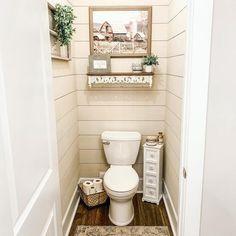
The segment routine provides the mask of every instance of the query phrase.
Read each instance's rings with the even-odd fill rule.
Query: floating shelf
[[[90,88],[93,87],[148,87],[152,88],[152,82],[154,73],[138,72],[124,72],[120,73],[116,72],[112,72],[110,73],[89,73],[87,74],[88,78],[88,84]]]

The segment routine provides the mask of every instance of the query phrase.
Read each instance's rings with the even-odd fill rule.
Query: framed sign
[[[108,54],[112,57],[142,57],[150,54],[151,50],[152,7],[148,7],[136,6],[134,7],[127,6],[125,7],[90,7],[90,54]]]
[[[111,63],[110,56],[108,55],[90,55],[89,58],[89,72],[92,73],[110,73],[111,71]]]

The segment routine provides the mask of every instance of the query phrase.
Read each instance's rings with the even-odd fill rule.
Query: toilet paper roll
[[[94,179],[93,182],[93,184],[97,192],[99,192],[103,191],[103,183],[102,179]]]
[[[96,192],[96,190],[94,186],[90,187],[89,195],[90,194],[95,194]]]
[[[89,195],[90,193],[91,186],[92,188],[93,186],[93,182],[91,181],[85,181],[83,184],[83,190],[86,195]]]

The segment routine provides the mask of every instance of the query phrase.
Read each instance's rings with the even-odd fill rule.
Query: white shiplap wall
[[[89,17],[88,12],[89,6],[114,6],[114,1],[110,0],[95,0],[91,1],[79,0],[71,0],[77,16],[75,27],[76,27],[76,33],[74,45],[72,52],[75,70],[78,107],[78,126],[79,138],[80,160],[80,175],[84,177],[98,176],[99,172],[108,169],[102,148],[100,137],[101,133],[105,130],[138,130],[143,136],[148,135],[155,134],[159,131],[164,131],[165,121],[165,107],[167,68],[168,11],[168,0],[142,0],[138,1],[130,0],[122,0],[115,4],[120,6],[151,5],[153,10],[152,39],[152,52],[159,55],[160,59],[160,66],[158,67],[154,81],[154,85],[152,89],[141,88],[137,89],[133,88],[125,89],[126,88],[102,89],[89,89],[87,85],[87,80],[86,76],[88,63],[87,58],[89,54]],[[112,60],[112,71],[131,71],[131,64],[136,61],[141,62],[139,58],[118,58]],[[135,167],[140,177],[142,177],[142,153],[141,151]]]
[[[168,58],[167,63],[167,71],[166,102],[165,131],[166,136],[165,155],[165,183],[168,189],[176,214],[178,215],[178,206],[179,184],[179,175],[180,153],[181,131],[182,102],[183,94],[184,73],[185,55],[185,36],[186,24],[187,2],[186,0],[172,0],[169,5],[169,13],[168,36],[167,54]]]
[[[56,109],[60,175],[62,206],[63,215],[65,216],[77,182],[79,172],[81,177],[91,176],[98,176],[99,172],[108,169],[101,143],[100,136],[104,130],[136,130],[142,133],[144,143],[146,135],[155,134],[159,131],[165,131],[166,136],[165,157],[165,183],[168,189],[176,213],[178,209],[178,182],[180,154],[181,121],[184,73],[185,36],[186,14],[186,0],[142,0],[138,1],[130,0],[120,0],[118,6],[141,5],[151,5],[153,9],[152,40],[152,53],[158,54],[160,64],[157,69],[152,89],[139,88],[89,89],[87,85],[87,72],[89,49],[89,17],[88,12],[89,6],[114,6],[114,0],[69,0],[73,7],[77,17],[75,24],[76,32],[72,46],[72,61],[66,62],[53,60],[53,66],[55,86],[55,103]],[[112,60],[112,71],[131,71],[132,62],[141,62],[138,58],[117,58]],[[142,178],[142,151],[140,151],[135,168]]]
[[[54,87],[55,110],[56,114],[57,134],[58,157],[60,182],[61,204],[63,222],[63,229],[64,233],[68,230],[69,224],[76,201],[76,192],[79,175],[79,156],[78,139],[77,106],[76,83],[75,79],[73,61],[65,61],[52,59],[52,63]],[[56,1],[48,1],[53,5],[58,3],[70,5],[70,2],[66,0]]]

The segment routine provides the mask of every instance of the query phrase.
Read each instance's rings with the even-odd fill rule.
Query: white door
[[[19,1],[9,0],[0,2],[0,156],[0,185],[1,189],[0,198],[0,236],[34,236],[45,235],[49,236],[62,235],[61,226],[61,217],[59,203],[59,187],[57,161],[55,121],[53,100],[49,37],[48,28],[47,5],[46,1],[42,0],[23,0]]]
[[[187,49],[186,53],[185,76],[185,89],[182,124],[182,141],[181,145],[182,153],[181,161],[180,184],[178,227],[178,236],[200,236],[202,193],[203,172],[204,166],[205,144],[207,108],[208,102],[208,89],[211,47],[212,18],[213,10],[213,0],[208,1],[188,1],[187,36],[186,41]],[[185,178],[184,170],[186,170],[186,176]]]

